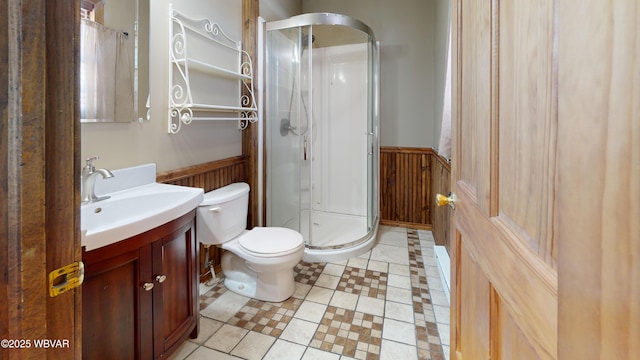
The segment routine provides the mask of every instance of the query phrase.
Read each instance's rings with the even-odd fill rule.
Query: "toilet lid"
[[[258,256],[269,257],[288,254],[298,249],[303,243],[303,239],[301,234],[291,229],[279,227],[256,227],[246,233],[238,239],[240,246],[245,250]]]

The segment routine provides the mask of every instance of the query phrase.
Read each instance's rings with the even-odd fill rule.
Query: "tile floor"
[[[188,341],[172,355],[171,360],[226,359],[307,359],[449,359],[449,304],[440,279],[434,254],[434,242],[431,232],[382,226],[374,249],[359,257],[336,263],[301,263],[295,267],[296,291],[292,297],[281,303],[271,303],[250,299],[226,290],[221,283],[201,295],[200,337]]]

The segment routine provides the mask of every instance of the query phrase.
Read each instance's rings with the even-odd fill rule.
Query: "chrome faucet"
[[[87,159],[86,164],[82,171],[82,193],[81,198],[82,204],[85,204],[107,199],[110,197],[106,196],[99,197],[95,195],[95,183],[99,174],[105,179],[114,177],[113,173],[106,169],[95,169],[92,162],[100,158],[96,156]]]

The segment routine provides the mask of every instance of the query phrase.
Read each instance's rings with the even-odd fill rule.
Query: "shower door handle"
[[[371,150],[366,154],[369,155],[373,155],[374,151],[373,148],[373,140],[371,143]],[[372,136],[375,134],[372,132],[365,132],[364,134],[367,136]]]
[[[303,138],[303,160],[307,161],[307,137],[306,134]]]

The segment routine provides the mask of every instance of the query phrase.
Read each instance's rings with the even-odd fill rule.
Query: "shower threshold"
[[[312,262],[317,261],[323,262],[330,261],[338,261],[361,255],[370,249],[374,245],[377,232],[377,220],[373,231],[369,232],[367,228],[367,216],[347,215],[343,214],[314,211],[310,227],[311,237],[310,241],[306,240],[306,246],[303,260]],[[307,221],[310,217],[306,216],[302,218]]]
[[[304,213],[302,219],[302,229],[310,229],[310,238],[305,237],[305,241],[308,247],[319,248],[340,246],[354,241],[363,237],[367,234],[367,221],[365,216],[351,215],[336,213],[317,211],[313,211],[311,219],[307,216],[308,212]],[[309,220],[312,226],[307,226]]]

